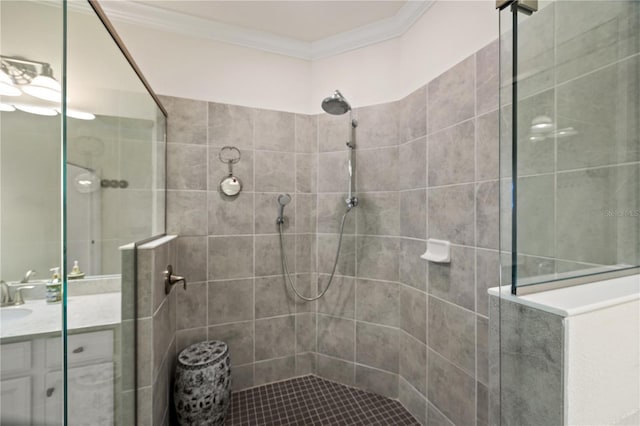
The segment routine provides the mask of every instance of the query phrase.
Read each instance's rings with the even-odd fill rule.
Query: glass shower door
[[[562,281],[585,282],[602,279],[602,274],[636,273],[640,260],[640,29],[640,2],[632,0],[616,1],[559,1],[538,1],[538,9],[532,13],[513,13],[510,7],[501,10],[501,74],[501,131],[502,179],[510,182],[503,187],[502,248],[511,254],[508,264],[513,293],[524,294],[529,286]]]

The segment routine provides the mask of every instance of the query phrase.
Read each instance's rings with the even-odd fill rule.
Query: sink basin
[[[32,309],[20,308],[2,308],[0,311],[0,321],[4,323],[14,321],[25,317],[32,313]]]

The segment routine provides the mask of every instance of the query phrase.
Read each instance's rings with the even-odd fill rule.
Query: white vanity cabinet
[[[31,368],[32,364],[31,353],[31,342],[20,342],[0,346],[0,357],[1,369],[3,376],[0,382],[0,424],[31,424],[32,418],[32,387]],[[5,378],[5,376],[13,378]]]
[[[62,342],[58,336],[53,338],[39,338],[28,341],[2,345],[2,398],[0,402],[2,406],[2,424],[34,424],[57,425],[62,424],[64,394],[62,370]],[[68,385],[67,392],[69,425],[114,425],[114,334],[113,329],[68,335]]]

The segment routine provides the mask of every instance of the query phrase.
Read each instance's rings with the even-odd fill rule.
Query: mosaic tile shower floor
[[[374,394],[339,384],[314,376],[306,376],[233,393],[230,414],[226,422],[226,426],[294,426],[344,426],[350,425],[374,426],[419,426],[418,422],[405,410],[399,402]]]

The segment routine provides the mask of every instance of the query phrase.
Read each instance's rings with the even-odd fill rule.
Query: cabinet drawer
[[[0,364],[2,375],[17,373],[30,370],[32,365],[31,354],[31,342],[29,341],[16,343],[6,344],[0,345],[0,356],[1,364]]]
[[[68,336],[68,350],[67,357],[69,366],[84,364],[89,362],[106,361],[113,361],[113,332],[110,330],[96,332],[77,334]],[[61,347],[62,341],[58,338],[47,339],[46,350],[46,365],[50,368],[59,368],[61,364],[62,351]]]

